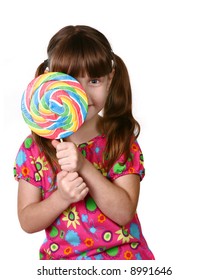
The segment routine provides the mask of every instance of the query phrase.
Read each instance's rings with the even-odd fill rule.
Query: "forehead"
[[[57,48],[55,48],[51,54],[50,61],[50,69],[53,71],[58,71],[63,72],[75,77],[78,76],[83,77],[87,75],[90,77],[99,77],[104,76],[112,71],[112,53],[110,49],[104,47],[103,45],[94,43],[90,40],[72,40],[72,37],[71,40],[66,42],[62,44]]]
[[[73,76],[81,77],[85,78],[100,77],[104,76],[111,72],[112,70],[111,60],[110,59],[104,56],[95,55],[90,53],[82,54],[82,55],[78,53],[76,56],[72,57],[69,59],[70,65],[69,63],[68,73],[72,75]]]

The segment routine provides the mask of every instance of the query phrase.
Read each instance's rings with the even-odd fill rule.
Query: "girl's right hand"
[[[62,171],[57,174],[58,191],[62,199],[69,204],[77,202],[84,199],[86,195],[87,195],[89,190],[86,185],[86,184],[77,172],[72,172]]]

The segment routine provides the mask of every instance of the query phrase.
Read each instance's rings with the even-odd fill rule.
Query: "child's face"
[[[81,77],[76,77],[76,78],[80,83],[84,89],[87,95],[88,99],[88,112],[86,120],[89,120],[99,113],[103,108],[105,104],[111,82],[114,74],[113,75],[113,72],[108,75],[98,78],[91,78],[86,75],[87,76]]]

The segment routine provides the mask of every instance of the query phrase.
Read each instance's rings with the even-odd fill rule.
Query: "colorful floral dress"
[[[137,213],[134,217],[131,222],[124,226],[120,226],[108,218],[97,206],[93,198],[88,194],[84,200],[72,204],[45,230],[46,234],[46,238],[40,249],[40,259],[44,260],[49,259],[56,260],[65,259],[75,260],[82,259],[103,260],[142,259],[146,260],[155,259],[149,248],[143,235]],[[52,171],[44,155],[33,140],[30,134],[22,144],[17,155],[14,170],[16,180],[22,179],[39,188],[42,193],[42,199],[48,198],[56,188],[56,184],[52,187],[52,180],[53,176]],[[144,176],[143,157],[140,147],[136,141],[132,144],[131,151],[132,157],[123,164],[123,155],[107,173],[103,167],[103,155],[106,139],[104,135],[100,135],[86,143],[79,145],[78,148],[81,152],[103,175],[112,181],[119,177],[128,174],[138,174],[141,180]]]

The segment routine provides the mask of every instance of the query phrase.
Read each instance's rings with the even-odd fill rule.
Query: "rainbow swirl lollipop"
[[[58,72],[48,72],[50,73],[42,74],[30,82],[23,94],[21,104],[22,115],[25,121],[31,130],[40,136],[51,139],[61,139],[70,135],[78,130],[85,120],[88,108],[88,102],[86,94],[80,83],[72,77],[66,74]]]

